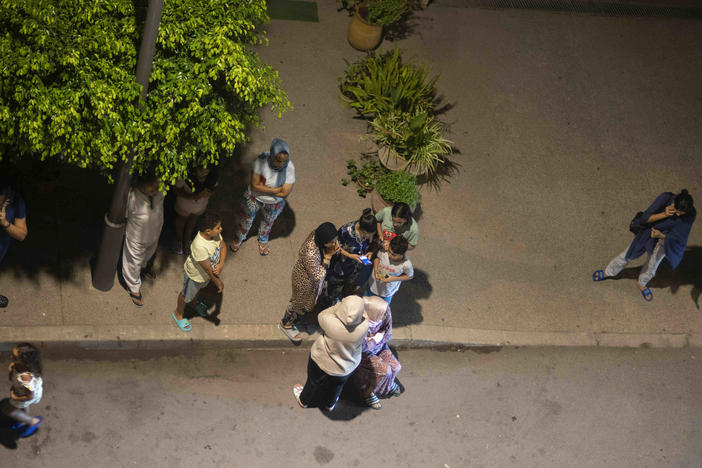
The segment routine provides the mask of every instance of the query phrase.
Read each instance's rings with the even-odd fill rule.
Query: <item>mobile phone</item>
[[[366,255],[363,255],[359,256],[359,258],[362,262],[365,265],[369,265],[373,263],[368,259],[368,258]]]

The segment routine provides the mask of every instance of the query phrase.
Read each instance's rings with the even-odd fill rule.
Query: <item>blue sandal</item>
[[[27,426],[27,427],[24,431],[19,434],[19,437],[23,438],[28,437],[35,433],[37,431],[43,420],[42,416],[38,416],[39,422],[33,425]]]
[[[641,293],[643,297],[647,302],[651,302],[653,299],[653,295],[650,289],[648,287],[641,291]]]
[[[172,313],[172,317],[173,319],[176,323],[179,328],[184,332],[189,332],[193,329],[188,319],[184,318],[180,319],[181,320],[177,319],[174,313]]]
[[[593,281],[597,282],[605,280],[607,278],[603,270],[596,270],[592,275],[592,277]]]

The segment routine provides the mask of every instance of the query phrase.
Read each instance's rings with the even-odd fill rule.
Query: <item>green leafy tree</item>
[[[151,165],[167,185],[184,176],[191,162],[214,164],[231,154],[236,145],[246,141],[246,127],[260,125],[259,109],[270,105],[280,116],[290,105],[276,70],[265,64],[255,52],[254,47],[266,43],[266,35],[259,27],[268,21],[264,0],[167,0],[164,5],[147,99],[142,103],[135,72],[146,2],[127,0],[3,0],[0,4],[0,157],[36,157],[84,167],[99,168],[111,179],[112,168],[134,153],[134,170],[139,171]]]

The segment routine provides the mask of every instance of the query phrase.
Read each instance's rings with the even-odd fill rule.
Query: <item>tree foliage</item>
[[[135,77],[137,57],[146,9],[146,1],[122,0],[3,0],[0,4],[0,158],[11,153],[21,157],[34,156],[79,166],[100,168],[109,178],[114,167],[133,152],[135,171],[151,165],[168,185],[186,174],[191,163],[215,163],[231,154],[236,145],[246,141],[245,129],[260,124],[259,109],[269,105],[281,115],[290,105],[276,70],[264,63],[254,49],[267,41],[259,26],[268,21],[264,0],[165,0],[147,100],[142,103]]]

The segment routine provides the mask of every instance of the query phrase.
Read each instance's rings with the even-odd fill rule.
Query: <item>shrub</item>
[[[381,197],[386,201],[390,203],[402,202],[407,203],[412,209],[418,203],[420,196],[416,186],[416,176],[402,171],[390,171],[380,176],[376,186],[376,190]]]

